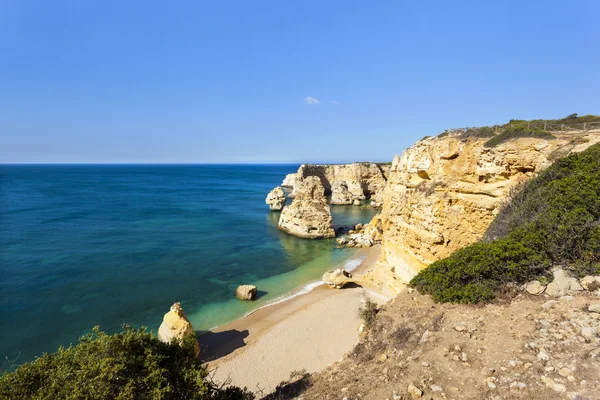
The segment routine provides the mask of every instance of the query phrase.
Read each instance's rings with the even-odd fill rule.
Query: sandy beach
[[[358,328],[362,322],[359,316],[359,310],[368,297],[378,302],[388,300],[373,292],[357,286],[334,290],[322,285],[309,292],[278,304],[262,308],[246,317],[215,329],[199,337],[202,353],[202,359],[206,360],[216,382],[221,383],[228,381],[232,384],[256,391],[271,392],[281,381],[288,380],[292,371],[305,369],[309,373],[318,371],[339,360],[358,343],[359,335]],[[369,256],[351,273],[359,275],[372,268],[380,255],[380,247],[365,249]]]

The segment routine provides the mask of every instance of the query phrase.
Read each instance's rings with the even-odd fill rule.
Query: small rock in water
[[[256,296],[257,292],[257,290],[256,286],[250,285],[242,285],[237,288],[236,293],[236,297],[241,300],[250,301],[254,300]]]

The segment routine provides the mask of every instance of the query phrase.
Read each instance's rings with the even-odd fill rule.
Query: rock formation
[[[241,300],[250,301],[254,300],[256,298],[257,292],[257,287],[252,285],[242,285],[237,288],[236,293],[236,297]]]
[[[281,211],[284,206],[286,202],[286,197],[284,192],[281,187],[278,186],[269,192],[265,201],[267,205],[269,205],[271,211]]]
[[[194,334],[194,330],[182,309],[179,302],[175,302],[171,307],[169,312],[164,315],[163,321],[160,326],[158,332],[158,339],[165,343],[169,343],[174,339],[181,340],[189,334]],[[200,350],[198,343],[196,339],[196,357],[198,357]]]
[[[287,174],[283,181],[281,186],[284,187],[291,188],[293,189],[295,185],[296,177],[297,176],[296,173],[290,173],[292,174]]]
[[[550,165],[558,157],[583,150],[600,141],[600,133],[592,131],[576,137],[572,134],[558,135],[555,139],[519,138],[490,148],[484,147],[485,139],[464,139],[454,136],[427,138],[416,143],[393,161],[384,195],[384,205],[376,223],[382,239],[382,256],[375,271],[378,280],[384,279],[392,294],[401,289],[403,283],[411,279],[416,273],[427,265],[455,251],[480,239],[499,210],[512,189]]]
[[[381,200],[382,194],[386,184],[390,168],[390,164],[370,163],[354,163],[350,164],[330,165],[321,165],[305,164],[301,165],[296,174],[291,174],[287,175],[282,185],[293,188],[294,189],[290,197],[295,195],[296,189],[304,178],[311,176],[315,176],[319,177],[324,188],[326,194],[332,194],[332,204],[353,204],[354,200],[361,200],[367,198],[376,198],[379,203]]]
[[[353,282],[352,278],[352,274],[351,274],[343,269],[339,268],[338,269],[329,271],[325,273],[322,277],[323,282],[329,286],[330,288],[334,288],[339,289],[349,283]]]
[[[356,201],[359,201],[366,198],[361,183],[357,181],[334,181],[331,188],[331,204],[352,204]]]
[[[296,189],[296,196],[292,204],[284,207],[281,214],[279,222],[279,229],[285,232],[298,237],[314,239],[329,238],[335,237],[335,232],[332,225],[332,219],[330,209],[325,196],[323,187],[319,178],[314,176],[310,176],[302,179],[299,185]]]

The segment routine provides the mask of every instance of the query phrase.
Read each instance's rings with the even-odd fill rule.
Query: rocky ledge
[[[279,229],[289,234],[303,238],[318,239],[335,237],[335,232],[332,225],[332,219],[329,205],[326,198],[324,188],[319,178],[315,176],[311,176],[302,180],[296,190],[296,196],[292,204],[284,207],[279,220]]]

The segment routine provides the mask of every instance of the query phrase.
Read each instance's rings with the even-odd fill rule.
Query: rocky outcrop
[[[257,294],[257,287],[253,285],[241,285],[237,288],[236,293],[236,297],[241,300],[247,301],[251,301],[255,299]]]
[[[323,282],[331,288],[339,289],[343,287],[349,283],[353,282],[352,278],[352,274],[351,274],[343,269],[339,268],[335,270],[326,271],[322,277]]]
[[[420,270],[430,263],[447,256],[453,252],[480,239],[498,212],[511,190],[521,183],[531,178],[550,165],[556,157],[583,150],[600,141],[600,133],[589,132],[576,138],[572,135],[557,136],[554,140],[531,138],[520,138],[488,149],[484,145],[485,139],[463,139],[456,137],[425,138],[394,158],[383,197],[384,204],[377,223],[381,231],[382,247],[382,256],[376,268],[388,270],[378,275],[392,277],[381,285],[391,284],[391,292],[395,293]]]
[[[286,202],[286,197],[284,192],[282,188],[278,186],[269,192],[265,201],[267,205],[269,205],[271,211],[278,211],[282,210]]]
[[[359,201],[365,198],[362,186],[359,182],[355,181],[345,182],[347,181],[335,181],[332,186],[331,191],[331,204],[337,204],[341,205],[348,204],[353,204],[357,200]]]
[[[183,311],[179,302],[175,302],[171,307],[169,312],[165,314],[162,322],[158,330],[158,339],[165,343],[169,343],[174,340],[182,340],[189,334],[194,334],[194,330],[190,322]],[[198,343],[194,336],[196,343],[195,347],[196,351],[196,357],[198,357],[200,350]]]
[[[553,281],[547,285],[546,290],[546,294],[553,297],[559,297],[564,296],[571,293],[584,290],[583,288],[579,283],[577,279],[568,275],[565,270],[559,269],[553,270]]]
[[[332,225],[332,219],[329,205],[326,198],[323,187],[319,178],[314,176],[310,176],[301,180],[300,184],[296,189],[296,195],[294,201],[289,205],[283,208],[279,221],[279,229],[285,232],[298,237],[314,239],[331,238],[335,237],[335,232]]]
[[[287,174],[282,183],[281,187],[291,188],[293,189],[295,185],[296,177],[297,176],[296,173],[290,173],[292,174]]]
[[[377,198],[379,202],[386,184],[390,168],[390,164],[370,163],[351,163],[353,164],[323,165],[305,164],[301,165],[296,174],[290,174],[286,176],[283,185],[294,189],[290,197],[294,196],[300,181],[309,176],[318,176],[325,190],[325,194],[332,194],[332,204],[353,204],[355,200],[362,200],[366,198]]]

